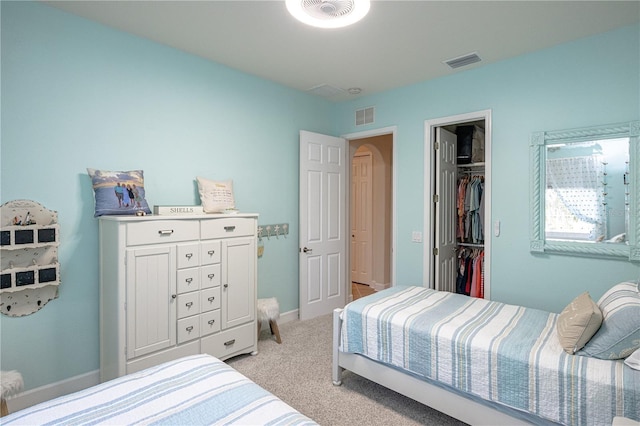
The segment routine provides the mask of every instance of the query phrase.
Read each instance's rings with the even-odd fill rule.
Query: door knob
[[[313,250],[306,247],[304,247],[303,250],[304,253],[311,253],[312,251]]]

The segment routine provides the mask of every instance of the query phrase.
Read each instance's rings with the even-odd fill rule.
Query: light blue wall
[[[27,390],[99,368],[97,219],[93,217],[92,188],[85,167],[113,170],[144,169],[147,198],[150,204],[199,204],[195,176],[233,180],[237,205],[243,211],[260,213],[260,224],[290,222],[290,236],[266,242],[264,256],[258,260],[260,297],[277,296],[284,313],[298,308],[298,133],[300,129],[333,134],[332,105],[326,101],[79,18],[38,3],[2,2],[1,203],[16,199],[33,199],[58,212],[61,230],[60,260],[61,276],[60,296],[35,314],[19,318],[1,316],[1,368],[21,370]]]
[[[411,231],[420,229],[426,234],[431,231],[424,228],[424,173],[432,173],[424,170],[424,120],[492,109],[492,219],[501,221],[500,237],[491,236],[491,294],[493,299],[558,312],[574,297],[587,289],[596,300],[611,286],[623,280],[637,280],[640,276],[639,264],[613,260],[601,260],[555,255],[533,255],[529,250],[529,137],[533,131],[563,129],[640,119],[640,26],[633,26],[467,71],[341,104],[336,107],[340,135],[370,129],[397,125],[396,157],[397,231],[396,267],[398,284],[420,284],[423,280],[423,244],[411,243]],[[376,123],[367,127],[353,127],[354,110],[370,106],[376,106]]]
[[[422,244],[410,243],[411,230],[423,230],[424,121],[428,119],[487,109],[493,109],[493,218],[502,220],[502,236],[493,239],[492,290],[495,299],[558,311],[577,293],[588,289],[596,298],[613,283],[640,275],[638,266],[623,262],[556,256],[532,256],[528,249],[528,137],[532,131],[639,119],[639,27],[632,27],[432,81],[341,104],[333,104],[224,67],[187,54],[92,23],[38,3],[2,2],[1,161],[0,202],[23,198],[36,200],[59,212],[62,243],[60,249],[62,283],[59,298],[34,315],[18,318],[0,316],[1,369],[20,369],[29,389],[98,369],[98,242],[91,187],[85,167],[117,170],[144,169],[147,194],[150,204],[197,204],[196,175],[217,179],[233,178],[239,209],[261,213],[260,223],[290,222],[292,232],[287,239],[265,242],[265,255],[259,261],[259,297],[277,296],[284,312],[298,308],[298,131],[302,129],[335,135],[392,125],[397,125],[397,283],[422,283]],[[351,125],[355,108],[374,105],[377,109],[376,125],[357,129]]]

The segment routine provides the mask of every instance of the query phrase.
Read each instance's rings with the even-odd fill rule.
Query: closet
[[[434,244],[432,252],[434,288],[482,298],[487,296],[487,277],[486,270],[488,263],[485,254],[485,236],[489,231],[490,219],[486,209],[489,192],[486,158],[489,152],[489,141],[486,134],[486,119],[471,120],[433,127],[434,140],[433,147],[435,155],[433,206],[433,237]]]

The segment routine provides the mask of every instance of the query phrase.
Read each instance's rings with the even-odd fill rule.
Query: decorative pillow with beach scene
[[[98,217],[104,215],[134,215],[141,211],[149,215],[151,212],[145,197],[144,182],[144,175],[142,170],[122,171],[107,171],[87,168],[87,171],[92,180],[92,184],[95,198],[95,212],[94,217]]]

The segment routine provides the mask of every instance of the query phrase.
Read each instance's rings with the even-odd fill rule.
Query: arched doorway
[[[373,290],[380,290],[391,286],[392,226],[392,170],[393,134],[387,134],[349,141],[351,157],[351,178],[349,211],[351,239],[350,252],[351,277],[352,282],[366,284]]]

